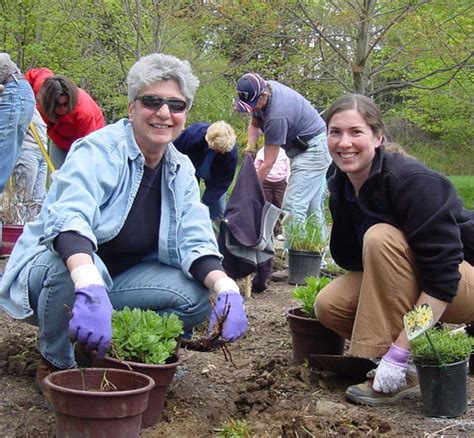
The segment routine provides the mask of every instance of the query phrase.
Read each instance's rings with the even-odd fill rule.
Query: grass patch
[[[460,197],[463,199],[465,208],[470,210],[474,210],[474,176],[468,175],[457,175],[453,176],[448,176],[455,186]]]
[[[409,146],[410,142],[405,142],[401,141],[400,143],[407,152],[412,155],[428,167],[445,175],[474,175],[474,147],[470,145],[462,147],[456,147],[447,145],[439,142],[433,141],[422,143],[413,143]]]

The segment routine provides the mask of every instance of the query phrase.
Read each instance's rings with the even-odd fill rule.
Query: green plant
[[[310,276],[305,278],[305,285],[301,285],[294,288],[291,293],[293,298],[299,302],[302,311],[310,318],[317,319],[314,310],[314,303],[318,294],[331,280],[326,277],[318,277]]]
[[[439,329],[435,328],[431,328],[421,335],[410,341],[411,354],[415,363],[422,365],[444,365],[461,361],[469,357],[473,347],[473,343],[472,338],[468,336],[464,331],[452,333],[452,331],[446,328]]]
[[[330,254],[326,253],[325,256],[326,265],[324,268],[324,274],[330,277],[337,277],[347,272],[347,271],[335,263],[335,262],[330,255]]]
[[[183,323],[175,313],[160,315],[151,310],[133,309],[126,307],[122,310],[114,310],[112,316],[112,352],[118,359],[145,363],[150,364],[162,364],[175,353],[177,343],[176,338],[183,333]]]
[[[224,422],[220,428],[216,429],[217,437],[222,438],[247,438],[251,436],[251,431],[249,425],[243,420],[235,420],[231,419]]]
[[[284,226],[284,230],[288,243],[288,249],[303,250],[314,252],[323,252],[327,244],[327,240],[323,235],[323,227],[314,214],[311,214],[303,221],[295,219],[291,220]]]

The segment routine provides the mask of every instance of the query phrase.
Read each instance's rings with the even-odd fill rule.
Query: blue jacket
[[[144,172],[144,158],[134,138],[131,124],[127,119],[123,119],[75,142],[49,191],[37,220],[27,224],[8,261],[0,287],[0,307],[15,318],[21,319],[33,314],[28,298],[28,267],[42,251],[54,251],[52,243],[59,233],[72,230],[89,239],[97,251],[97,245],[109,241],[118,234],[123,225],[135,198]],[[199,189],[194,174],[194,169],[188,158],[177,152],[173,145],[169,144],[163,159],[162,200],[158,252],[147,256],[147,260],[156,260],[180,269],[191,279],[189,269],[195,260],[205,255],[220,256],[207,209],[199,200]],[[108,287],[112,286],[112,280],[100,259],[94,259]]]
[[[216,153],[209,149],[205,136],[210,123],[200,122],[191,125],[182,132],[181,134],[173,143],[178,150],[190,158],[196,170],[196,177],[205,181],[206,188],[203,194],[202,200],[205,205],[209,206],[216,202],[228,189],[233,179],[237,165],[238,157],[237,145],[235,145],[231,151],[223,154]],[[212,155],[211,160],[210,167],[206,166],[205,159],[207,154]]]
[[[377,150],[369,176],[359,191],[358,202],[366,226],[358,230],[354,225],[350,202],[347,197],[348,176],[338,169],[329,181],[330,198],[329,204],[333,221],[330,246],[332,256],[338,265],[350,271],[362,271],[362,234],[366,228],[377,223],[387,223],[397,228],[403,232],[414,255],[419,275],[420,288],[425,293],[446,302],[451,302],[457,292],[460,276],[458,266],[464,260],[474,265],[474,212],[465,209],[452,183],[446,178],[413,159],[397,153],[386,153],[382,145]]]

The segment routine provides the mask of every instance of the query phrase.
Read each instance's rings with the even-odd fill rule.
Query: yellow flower
[[[404,315],[404,324],[408,339],[411,340],[415,338],[421,334],[433,325],[433,313],[430,305],[425,303],[419,306],[415,306],[415,307]]]

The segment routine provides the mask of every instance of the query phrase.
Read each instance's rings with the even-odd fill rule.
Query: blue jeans
[[[327,145],[327,135],[323,133],[308,141],[309,147],[306,151],[290,159],[291,172],[282,205],[282,209],[291,215],[295,220],[304,221],[308,215],[314,214],[323,227],[324,225],[324,219],[323,198],[326,188],[326,172],[330,164],[331,160]]]
[[[226,193],[224,193],[216,201],[212,203],[208,206],[209,208],[210,218],[212,221],[217,220],[223,219],[226,206]]]
[[[121,309],[126,306],[133,308],[151,309],[161,314],[174,312],[183,320],[185,331],[204,321],[209,316],[211,309],[208,297],[208,290],[196,282],[184,276],[181,270],[156,262],[143,262],[112,278],[114,285],[108,292],[110,300],[114,309]],[[74,350],[67,333],[70,314],[75,301],[74,287],[68,270],[62,260],[50,251],[45,251],[25,267],[28,271],[29,300],[35,315],[25,321],[39,327],[39,349],[42,356],[56,367],[63,369],[74,366]]]
[[[4,85],[5,89],[0,96],[0,194],[4,189],[6,184],[14,169],[26,131],[32,119],[35,106],[35,101],[33,92],[31,87],[26,80],[18,80],[14,80]]]
[[[17,186],[25,190],[30,200],[36,203],[41,203],[45,196],[46,191],[47,169],[47,163],[40,150],[39,147],[22,147],[20,154],[13,172]]]

